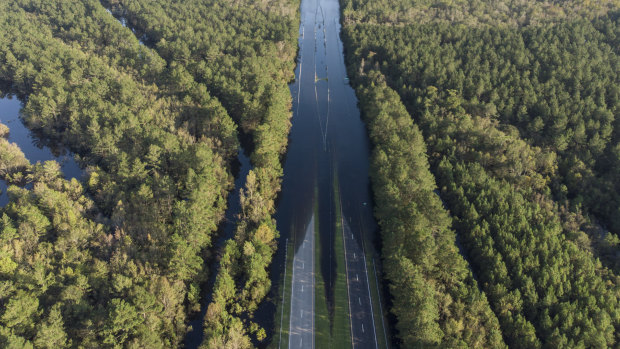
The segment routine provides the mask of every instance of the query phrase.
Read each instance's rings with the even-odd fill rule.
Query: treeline
[[[500,348],[505,347],[497,319],[491,310],[485,296],[479,289],[465,261],[459,253],[455,243],[455,235],[451,228],[452,222],[439,197],[435,192],[436,186],[434,178],[430,172],[426,152],[426,147],[421,133],[407,112],[397,93],[387,86],[381,74],[373,71],[361,80],[357,92],[373,146],[371,158],[371,176],[376,205],[375,211],[381,230],[383,243],[384,267],[393,299],[392,311],[398,319],[397,328],[403,348],[422,347],[469,347],[474,348],[487,347]]]
[[[368,0],[342,0],[343,20],[348,23],[354,22],[387,25],[393,25],[437,22],[456,24],[465,24],[469,26],[516,26],[537,25],[543,23],[561,22],[572,18],[586,18],[590,19],[606,15],[608,11],[619,8],[620,4],[619,0],[600,0],[596,1],[566,0],[497,1],[491,0],[394,0],[389,2]]]
[[[165,60],[156,51],[140,44],[132,30],[123,27],[98,1],[42,1],[21,0],[0,4],[0,79],[25,101],[23,117],[28,126],[50,139],[61,142],[78,155],[85,172],[84,182],[62,180],[57,163],[30,166],[11,145],[1,143],[3,178],[26,188],[9,187],[10,204],[0,210],[2,217],[0,295],[0,347],[175,347],[181,343],[187,330],[187,315],[199,308],[200,288],[207,276],[204,260],[212,257],[211,240],[226,206],[226,195],[231,186],[230,163],[238,148],[237,127],[225,107],[210,92],[206,82],[199,82],[184,64]],[[261,101],[257,135],[265,144],[254,160],[279,163],[279,152],[285,145],[288,128],[288,90],[273,89]],[[272,199],[281,171],[276,165],[272,171],[256,169],[264,185],[257,192]],[[242,23],[230,23],[212,30],[215,37],[227,31]],[[269,286],[262,279],[247,287],[248,291]],[[253,226],[255,233],[246,235],[269,239],[270,235]],[[271,219],[265,213],[271,210],[267,201],[261,222]],[[286,120],[272,131],[270,125],[276,120]],[[270,137],[279,132],[284,134],[277,143]],[[255,265],[240,257],[248,270]],[[257,279],[263,276],[252,271]]]
[[[383,73],[388,86],[397,92],[415,122],[423,132],[431,166],[471,268],[499,321],[503,338],[510,347],[536,348],[613,347],[619,342],[620,316],[618,312],[619,278],[595,258],[591,251],[592,242],[582,229],[592,226],[581,213],[580,203],[567,187],[565,196],[558,195],[574,161],[606,156],[605,151],[617,145],[617,72],[614,48],[606,42],[616,39],[592,28],[614,26],[618,19],[612,16],[590,22],[582,21],[535,27],[515,28],[471,28],[467,26],[450,27],[440,21],[430,24],[411,24],[400,26],[345,22],[343,35],[348,55],[348,65],[361,100],[366,96],[361,90],[377,87]],[[393,313],[397,315],[399,336],[403,340],[416,331],[409,321],[411,309],[405,308],[403,292],[393,292]],[[378,200],[376,213],[380,221],[398,222],[411,215],[420,223],[419,213],[413,209],[399,215],[390,202]],[[570,130],[583,123],[586,142],[580,145],[572,138],[561,151],[552,144],[563,135],[573,136]],[[393,139],[373,139],[376,148],[386,147],[385,153],[406,158]],[[382,235],[392,234],[403,239],[416,229],[400,229],[381,223]],[[552,100],[553,106],[544,117],[530,104],[522,102],[529,93],[540,106]],[[550,124],[547,130],[527,133],[524,124],[530,125],[537,116]],[[415,181],[424,176],[402,165],[400,178]],[[374,191],[380,193],[380,183],[390,177],[387,173],[373,173]],[[392,286],[398,285],[394,275],[405,274],[405,266],[396,267],[386,275]],[[590,48],[595,58],[586,73],[579,68],[589,65],[589,56],[582,57]],[[554,134],[553,123],[562,117],[575,120],[575,125],[559,122]],[[558,96],[572,93],[583,98],[552,98],[549,91]],[[343,9],[356,7],[361,1],[344,1]],[[509,111],[522,112],[519,123],[512,120]],[[599,196],[600,202],[616,208],[611,198]],[[528,40],[504,40],[528,32]],[[569,88],[566,80],[571,73],[578,84]],[[388,261],[395,252],[386,248],[384,255]],[[591,170],[599,169],[598,158],[593,160]],[[511,62],[522,60],[518,68],[508,63],[508,56]],[[410,139],[411,147],[419,147],[420,141]],[[599,38],[590,45],[585,38]],[[379,2],[380,6],[391,7],[391,3]],[[586,80],[579,74],[590,74]],[[384,121],[388,130],[391,121]],[[595,180],[604,181],[602,174]],[[371,138],[374,126],[370,125]]]
[[[620,233],[620,158],[618,151],[620,145],[618,115],[620,108],[620,59],[617,48],[620,44],[615,34],[618,30],[618,19],[606,18],[592,22],[576,21],[549,26],[527,27],[523,29],[493,28],[466,29],[442,24],[430,26],[409,26],[397,29],[360,27],[360,31],[372,32],[374,44],[368,45],[367,49],[377,53],[378,61],[395,62],[385,72],[395,76],[402,72],[398,67],[404,67],[406,75],[394,81],[395,86],[404,87],[407,99],[412,100],[423,94],[423,86],[436,86],[444,99],[452,89],[465,99],[463,106],[468,113],[486,116],[517,127],[521,136],[530,143],[552,151],[558,155],[558,171],[551,184],[556,199],[570,206],[583,208],[616,234]],[[401,44],[398,40],[403,37],[412,38]]]
[[[202,347],[214,348],[227,347],[249,347],[252,339],[260,341],[265,338],[265,331],[252,321],[253,313],[269,291],[271,284],[268,271],[276,245],[278,235],[272,215],[275,208],[274,201],[279,190],[282,173],[281,157],[285,151],[288,137],[291,102],[288,82],[292,80],[297,45],[298,13],[298,2],[285,1],[265,2],[241,1],[236,2],[220,1],[207,2],[193,1],[172,3],[168,1],[120,1],[105,1],[116,16],[125,18],[129,26],[150,45],[154,47],[168,63],[182,65],[197,82],[205,84],[210,93],[216,96],[251,142],[251,159],[253,167],[246,180],[246,185],[241,194],[242,211],[234,239],[227,242],[221,257],[219,270],[205,320],[205,340]]]

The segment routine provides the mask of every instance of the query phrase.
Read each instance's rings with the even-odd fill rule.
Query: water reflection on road
[[[360,253],[364,236],[372,241],[377,226],[372,214],[372,204],[369,183],[369,143],[365,127],[360,117],[354,90],[349,86],[344,61],[342,43],[340,39],[339,5],[337,0],[301,0],[301,24],[299,32],[299,45],[300,49],[295,83],[290,86],[294,104],[290,142],[285,164],[282,189],[276,215],[278,229],[281,235],[279,248],[272,267],[273,290],[272,297],[279,300],[278,294],[282,291],[278,286],[281,282],[285,264],[284,247],[285,238],[294,242],[296,257],[306,249],[301,247],[305,238],[306,228],[311,220],[315,199],[318,204],[317,221],[320,235],[320,269],[313,272],[321,273],[326,285],[325,297],[329,308],[333,309],[335,272],[334,240],[336,212],[333,187],[334,175],[338,176],[343,215],[347,221],[347,231],[359,249],[356,253]],[[258,312],[262,326],[277,334],[280,328],[273,328],[275,304],[266,302]],[[364,332],[373,336],[371,326],[370,319]],[[370,313],[364,314],[358,316],[372,317]],[[369,342],[370,348],[376,346]],[[291,313],[291,317],[299,315]]]

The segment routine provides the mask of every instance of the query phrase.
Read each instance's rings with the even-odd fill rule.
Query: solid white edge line
[[[375,347],[378,349],[378,344],[376,336],[376,330],[374,321],[374,315],[372,303],[372,299],[371,295],[370,290],[368,275],[367,266],[365,257],[365,253],[364,252],[363,257],[365,274],[366,274],[368,293],[370,302],[371,314],[373,330],[373,333],[375,341]]]

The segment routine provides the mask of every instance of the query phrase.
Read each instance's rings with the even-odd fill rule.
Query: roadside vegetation
[[[486,298],[479,290],[477,284],[455,244],[455,235],[451,228],[451,219],[435,192],[436,187],[426,156],[426,148],[421,133],[410,117],[397,94],[387,86],[375,72],[364,79],[369,83],[358,89],[362,112],[367,123],[371,141],[375,144],[371,157],[371,176],[376,205],[375,214],[379,223],[383,244],[383,266],[393,299],[392,311],[398,319],[396,327],[404,347],[426,346],[469,347],[505,347],[496,316],[492,313]]]
[[[374,147],[371,173],[383,243],[384,268],[392,295],[392,312],[397,316],[397,336],[405,346],[520,347],[616,347],[620,328],[616,217],[617,170],[618,120],[618,77],[617,6],[612,1],[580,6],[571,1],[550,5],[545,1],[523,3],[524,12],[514,7],[515,2],[477,2],[476,7],[460,6],[456,2],[343,0],[343,33],[349,68]],[[500,8],[507,17],[486,17],[492,8]],[[385,17],[397,13],[411,14],[396,20]],[[434,192],[436,182],[444,204]]]

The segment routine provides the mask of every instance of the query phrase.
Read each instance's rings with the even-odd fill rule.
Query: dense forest
[[[287,83],[293,79],[299,23],[298,0],[199,0],[15,0],[0,2],[0,97],[15,95],[22,101],[21,120],[47,143],[72,152],[83,170],[80,178],[65,179],[58,161],[32,163],[16,144],[9,142],[10,126],[0,123],[0,179],[8,184],[9,203],[0,209],[0,348],[179,348],[206,298],[202,348],[247,348],[264,345],[266,331],[255,322],[255,312],[272,287],[269,269],[279,235],[273,218],[291,122],[291,97]],[[394,315],[395,346],[407,348],[614,348],[620,343],[620,1],[536,0],[340,0],[347,66],[372,146],[370,174],[380,235],[389,311]],[[215,244],[227,205],[237,153],[245,149],[253,165],[239,192],[241,207],[233,237],[217,249]]]
[[[341,1],[343,20],[348,23],[378,24],[384,26],[411,24],[441,23],[446,24],[464,24],[470,27],[490,25],[495,26],[516,26],[535,25],[543,23],[555,23],[577,18],[593,18],[606,15],[610,10],[617,10],[620,6],[620,2],[616,0],[532,0],[495,1],[487,0],[396,0],[390,1],[360,0],[350,1]]]
[[[244,134],[250,137],[252,168],[246,180],[246,185],[241,194],[242,211],[234,239],[227,242],[220,258],[220,266],[205,320],[206,339],[203,346],[208,348],[235,347],[241,348],[250,346],[249,332],[259,341],[264,339],[265,331],[251,321],[253,313],[269,291],[271,282],[267,269],[275,252],[277,233],[272,215],[275,209],[274,201],[279,190],[282,171],[280,159],[287,148],[291,100],[287,83],[294,78],[293,71],[296,54],[298,20],[297,9],[300,4],[281,1],[266,3],[217,1],[213,2],[193,1],[173,3],[166,1],[109,1],[113,13],[126,19],[131,27],[153,45],[158,53],[171,64],[175,62],[183,66],[197,82],[204,84],[217,97]],[[213,27],[226,28],[226,32],[213,31]]]
[[[454,235],[442,233],[452,227],[457,233],[457,241],[492,312],[499,321],[501,339],[489,336],[485,346],[502,346],[532,348],[616,347],[620,340],[618,233],[620,178],[619,168],[620,54],[618,4],[611,2],[583,2],[385,1],[343,0],[343,33],[349,66],[374,147],[372,180],[377,204],[375,213],[381,224],[387,278],[393,298],[391,311],[397,318],[398,337],[404,347],[482,346],[464,331],[459,345],[454,345],[454,323],[470,324],[478,318],[479,333],[496,333],[484,304],[462,303],[457,313],[442,304],[447,283],[458,280],[456,270],[446,279],[441,273],[459,264],[445,256],[429,261],[427,256],[440,256],[433,246],[444,243],[444,250],[454,250]],[[438,217],[448,217],[429,195],[435,183],[452,220],[437,224]],[[420,169],[426,167],[426,155],[435,180]],[[421,297],[420,292],[436,295],[434,300]],[[459,279],[467,280],[464,266]],[[418,253],[425,247],[424,259]]]
[[[252,311],[270,287],[266,273],[277,234],[271,216],[281,174],[280,158],[288,140],[290,97],[286,84],[292,75],[297,24],[296,4],[282,1],[270,8],[224,1],[188,2],[175,9],[163,1],[147,19],[161,28],[187,35],[173,27],[175,20],[187,27],[187,19],[174,16],[210,14],[210,24],[195,28],[194,42],[187,36],[183,41],[149,31],[146,40],[130,11],[117,2],[20,0],[0,3],[0,81],[9,87],[1,93],[16,94],[24,103],[22,118],[29,128],[74,152],[84,170],[84,179],[63,180],[58,163],[30,164],[18,148],[4,139],[9,129],[0,125],[0,177],[10,185],[9,204],[0,209],[0,347],[179,347],[187,331],[188,316],[198,310],[202,293],[213,292],[216,303],[208,309],[206,347],[249,346],[251,333],[260,341],[262,331],[251,322]],[[231,164],[239,149],[239,132],[249,136],[254,167],[243,193],[244,210],[235,239],[226,246],[227,260],[214,290],[201,290],[208,274],[205,261],[215,257],[212,243],[226,207],[226,195],[232,188]],[[249,67],[253,70],[251,90],[243,90],[240,80],[250,78]],[[110,13],[128,18],[133,28],[126,27]],[[236,12],[235,5],[248,10]],[[171,25],[163,28],[160,20]]]
[[[407,112],[398,95],[373,73],[370,84],[358,92],[371,140],[375,145],[371,157],[371,177],[376,199],[376,213],[383,235],[384,268],[390,283],[390,290],[393,297],[393,311],[399,320],[397,326],[404,347],[420,346],[430,347],[440,344],[446,347],[505,347],[496,316],[492,313],[486,298],[479,288],[455,244],[455,235],[451,228],[451,220],[435,192],[436,186],[429,169],[425,144],[421,133]]]

